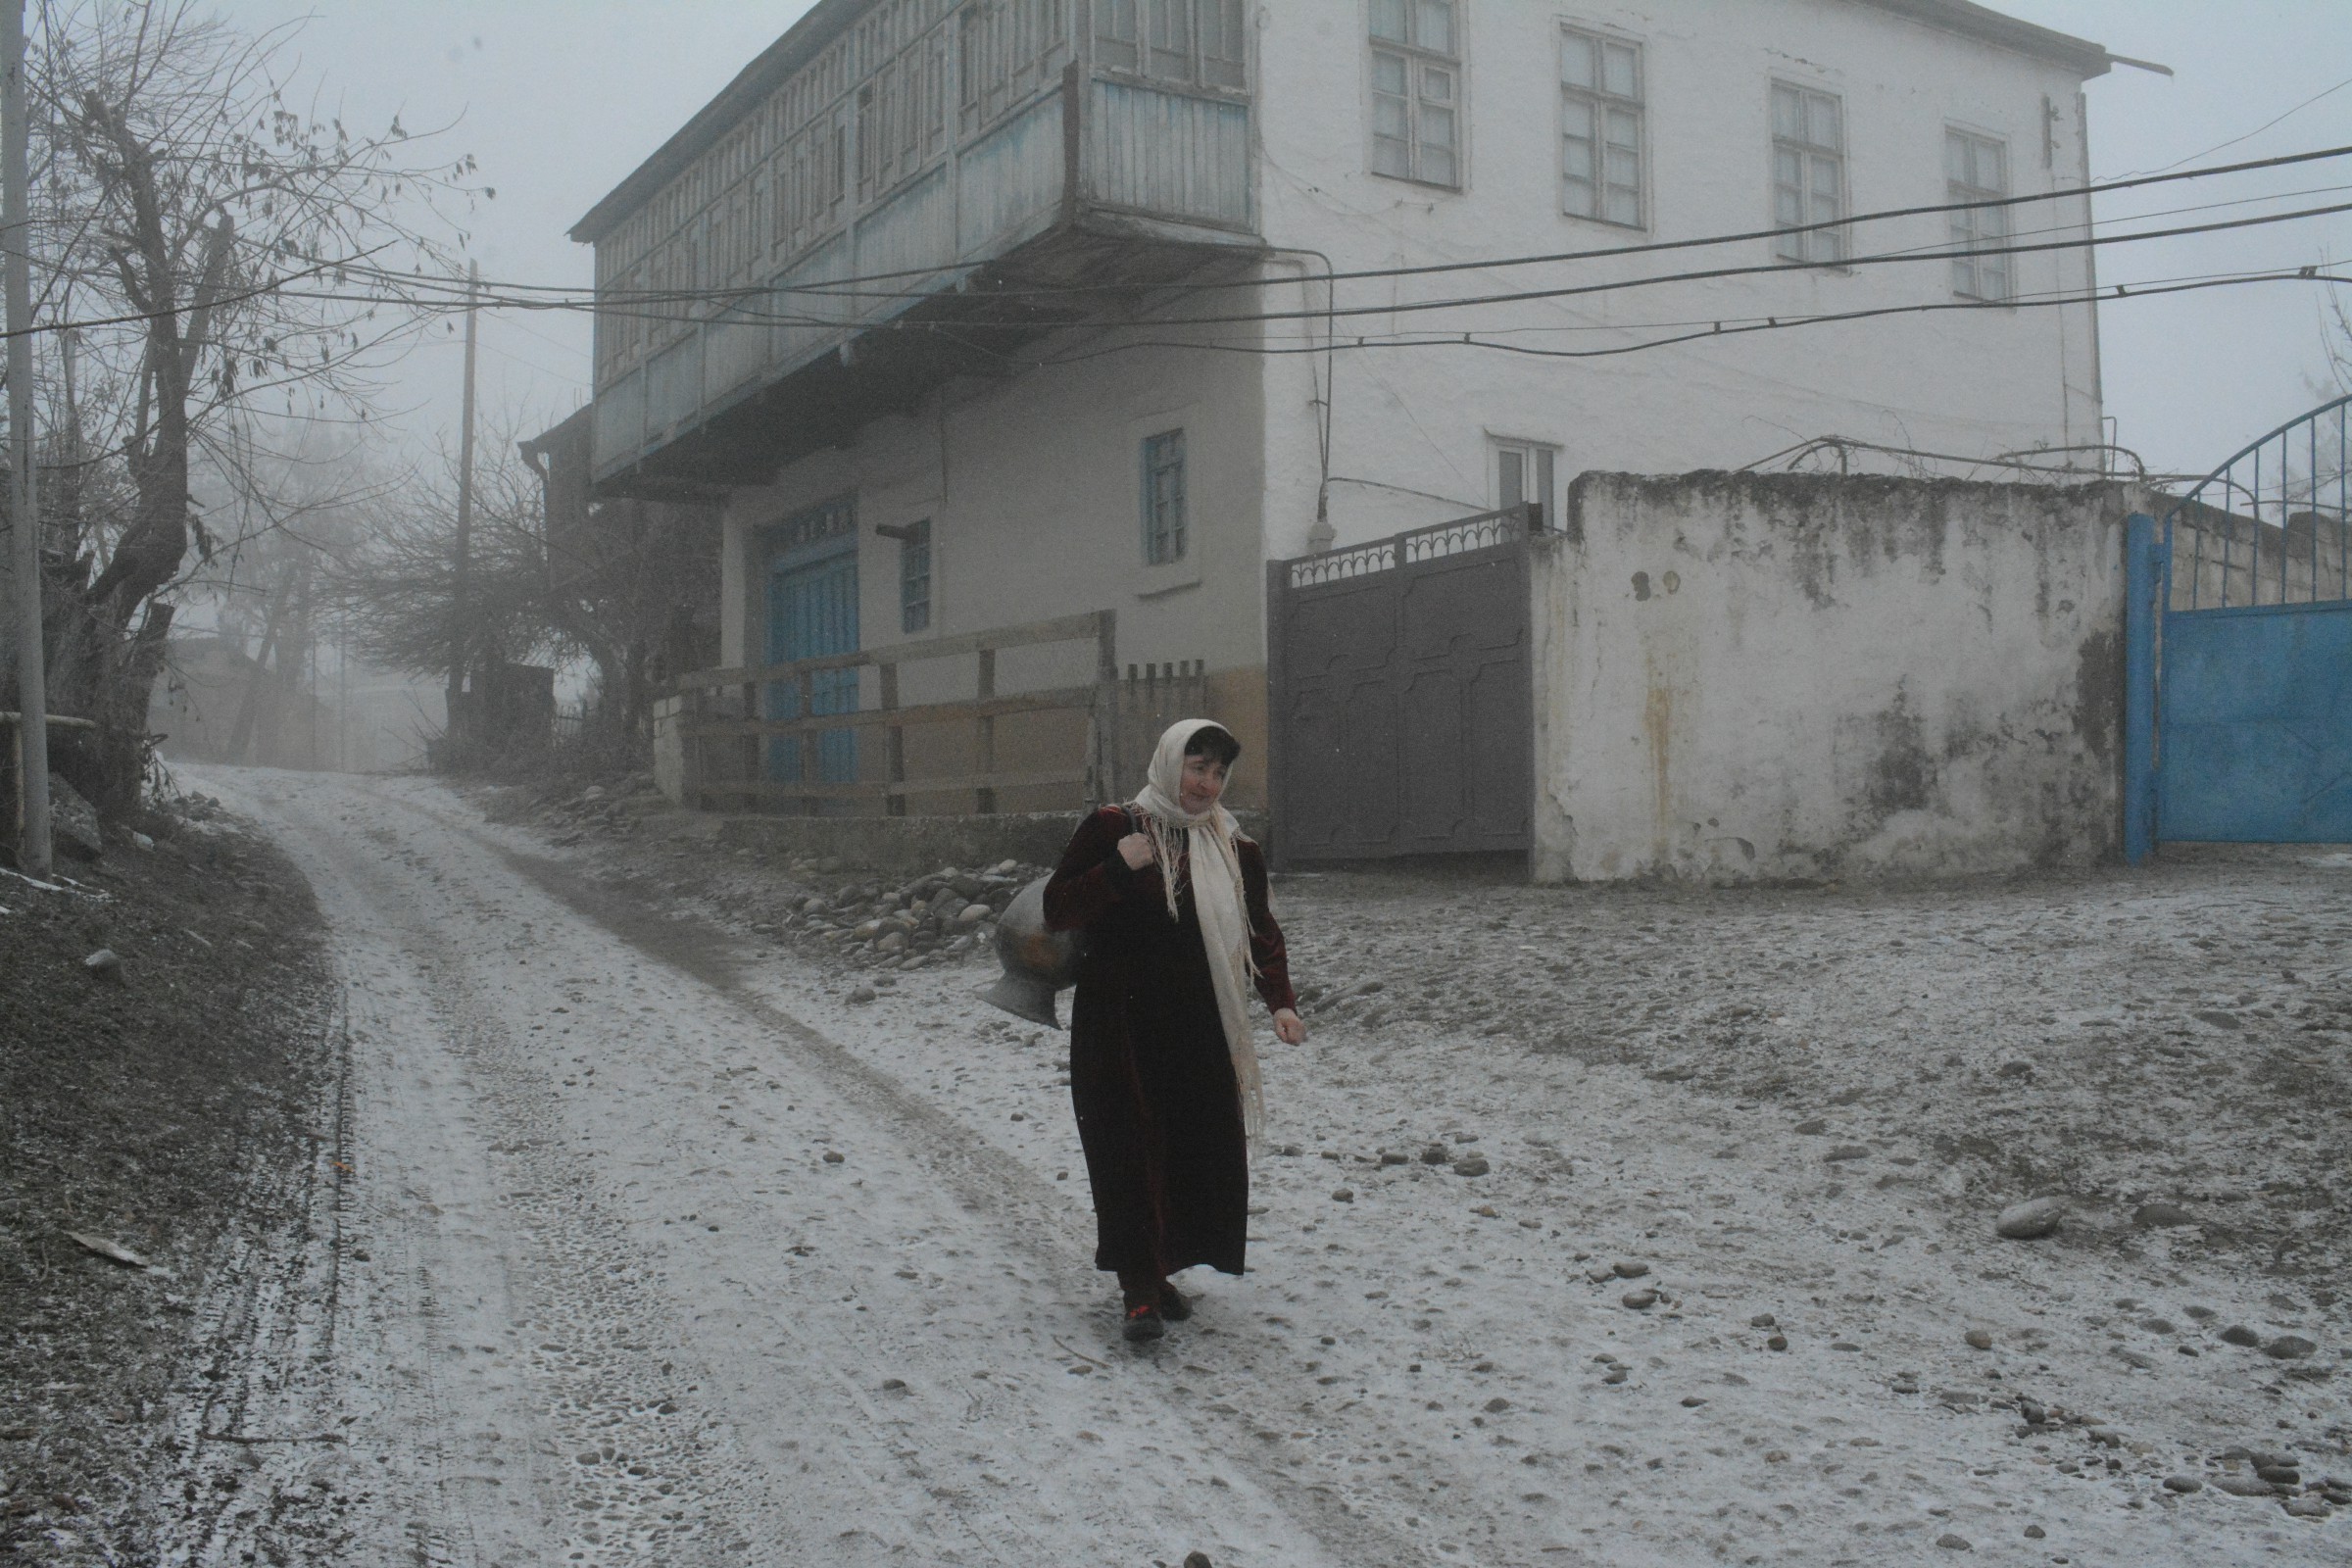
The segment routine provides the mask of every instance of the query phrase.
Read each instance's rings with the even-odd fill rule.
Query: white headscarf
[[[1157,743],[1146,784],[1133,803],[1152,843],[1163,875],[1169,917],[1178,918],[1176,832],[1185,831],[1197,911],[1240,1098],[1246,1136],[1253,1148],[1262,1141],[1264,1128],[1263,1092],[1248,1003],[1250,977],[1255,974],[1243,876],[1236,843],[1239,823],[1220,803],[1196,815],[1183,809],[1181,789],[1187,745],[1200,730],[1224,726],[1194,717],[1172,724]]]

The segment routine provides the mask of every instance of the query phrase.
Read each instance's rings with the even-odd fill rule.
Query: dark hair
[[[1185,750],[1186,758],[1198,756],[1211,759],[1229,769],[1241,754],[1242,747],[1232,734],[1221,726],[1210,724],[1197,731],[1188,739]]]

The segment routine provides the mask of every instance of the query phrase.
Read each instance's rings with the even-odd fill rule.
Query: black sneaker
[[[1163,1280],[1159,1288],[1158,1311],[1160,1316],[1168,1322],[1184,1322],[1193,1315],[1193,1307],[1191,1302],[1172,1282]]]
[[[1160,1307],[1152,1301],[1127,1309],[1122,1330],[1123,1339],[1137,1343],[1157,1340],[1165,1335],[1165,1325]]]

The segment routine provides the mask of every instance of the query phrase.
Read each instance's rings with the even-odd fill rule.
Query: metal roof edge
[[[2078,72],[2086,79],[2107,74],[2115,59],[2103,45],[2017,19],[1969,0],[1855,0],[1860,4],[1897,14],[1936,27],[2062,64]]]
[[[594,244],[712,145],[795,73],[836,39],[874,0],[817,0],[816,4],[621,181],[601,199],[566,232],[574,242]]]

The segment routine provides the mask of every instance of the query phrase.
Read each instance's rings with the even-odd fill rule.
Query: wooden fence
[[[800,810],[814,815],[826,802],[878,803],[885,814],[905,814],[908,796],[969,793],[976,812],[994,813],[1002,790],[1079,785],[1090,800],[1102,798],[1116,761],[1104,756],[1102,739],[1116,682],[1115,612],[1107,611],[954,637],[929,639],[764,666],[719,669],[681,676],[671,687],[686,703],[679,717],[686,804],[705,810],[720,800],[761,805],[796,802]],[[1089,721],[1084,754],[1061,767],[1000,769],[995,729],[1001,716],[1056,711],[1084,711]],[[1084,642],[1096,644],[1096,678],[1090,685],[1005,694],[997,692],[996,655],[1009,648]],[[907,779],[905,733],[911,726],[969,724],[973,766],[963,774]],[[851,781],[815,780],[816,741],[822,735],[880,730],[887,741],[883,777]],[[964,700],[905,706],[900,702],[900,670],[906,664],[962,658],[975,661],[975,695]],[[879,706],[873,710],[814,713],[817,674],[869,666],[879,671]],[[802,738],[800,779],[769,779],[762,755],[771,741]],[[795,687],[799,716],[787,719],[761,717],[763,687]]]
[[[1086,805],[1127,798],[1142,786],[1160,731],[1180,717],[1206,715],[1208,683],[1203,661],[1128,665],[1122,679],[1116,661],[1116,612],[1106,611],[961,636],[906,643],[766,666],[718,669],[682,676],[670,685],[685,705],[678,717],[686,805],[703,810],[724,802],[815,814],[828,802],[856,803],[894,816],[906,814],[909,797],[966,794],[975,813],[994,813],[1002,791],[1078,785]],[[1088,721],[1081,752],[1064,766],[1000,768],[996,725],[1002,716],[1081,711]],[[1059,643],[1093,643],[1096,679],[1089,685],[1004,694],[997,690],[997,655],[1003,650]],[[972,764],[968,772],[908,778],[906,734],[910,727],[969,725]],[[816,780],[817,737],[829,734],[881,731],[886,746],[880,777],[848,781]],[[900,669],[906,664],[962,658],[974,661],[974,694],[968,699],[905,706],[900,701]],[[871,666],[878,670],[878,707],[843,712],[813,713],[816,677],[823,672]],[[802,739],[799,779],[769,779],[765,754],[772,741]],[[798,691],[798,718],[762,718],[766,690],[784,684]]]

